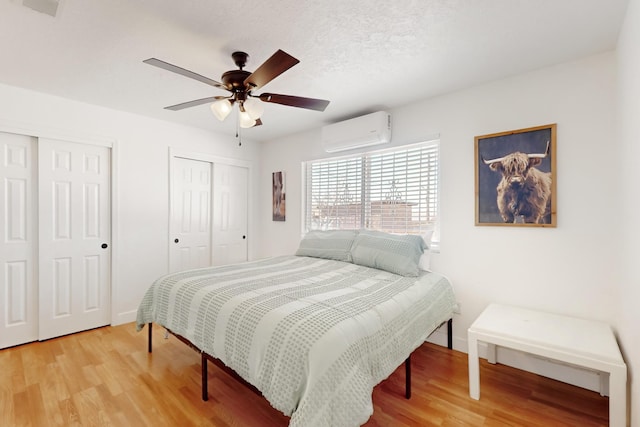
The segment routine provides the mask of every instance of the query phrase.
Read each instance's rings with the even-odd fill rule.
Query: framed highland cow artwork
[[[475,136],[475,225],[506,226],[556,227],[556,124],[541,126],[480,136]]]

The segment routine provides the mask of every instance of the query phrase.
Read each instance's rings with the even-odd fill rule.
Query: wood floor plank
[[[13,417],[8,420],[7,425],[14,427],[25,426],[29,426],[33,424],[30,418],[32,409],[31,408],[31,402],[29,402],[28,392],[25,390],[14,394],[12,398],[12,405],[13,409],[12,413]]]
[[[63,418],[59,403],[60,400],[69,398],[70,396],[63,379],[54,363],[49,363],[46,370],[39,383],[41,385],[40,390],[44,406],[45,412],[49,421],[50,425],[64,425]]]
[[[9,352],[8,357],[4,358],[3,368],[2,370],[4,373],[3,383],[9,383],[14,393],[22,392],[26,389],[25,368],[23,365],[21,353],[15,352]]]
[[[129,394],[129,392],[124,392],[115,396],[111,399],[114,405],[119,408],[127,422],[126,424],[122,424],[120,425],[142,426],[149,425],[156,417],[149,408],[141,407],[133,401],[138,397],[136,393]],[[149,419],[146,414],[151,414]],[[159,415],[156,416],[160,418]]]
[[[67,398],[59,401],[59,408],[62,415],[62,425],[67,426],[80,426],[81,422],[79,414],[77,409],[74,403],[71,398]]]
[[[101,384],[108,392],[110,396],[114,396],[118,394],[124,392],[120,382],[116,376],[111,368],[110,364],[104,363],[95,367],[96,369],[96,374],[100,380]],[[111,350],[106,354],[113,354]]]
[[[154,353],[147,353],[147,332],[136,332],[133,323],[114,327],[106,327],[41,342],[0,350],[0,426],[151,426],[284,427],[290,420],[271,406],[268,402],[213,364],[209,364],[209,401],[200,399],[200,355],[174,338],[164,339],[162,328],[154,328]],[[467,354],[425,343],[412,356],[413,391],[411,400],[404,399],[404,367],[399,367],[391,376],[376,387],[373,394],[374,412],[365,427],[464,426],[574,426],[597,427],[608,425],[608,399],[596,393],[502,365],[491,365],[481,360],[482,396],[478,402],[468,397]]]
[[[91,387],[91,388],[84,389],[74,394],[72,398],[75,408],[77,409],[81,425],[94,426],[106,426],[111,425],[106,415],[104,404],[100,401],[98,393],[95,388]]]
[[[8,383],[0,382],[0,425],[10,425],[12,421],[17,417],[14,412],[13,397],[14,395],[8,385]]]

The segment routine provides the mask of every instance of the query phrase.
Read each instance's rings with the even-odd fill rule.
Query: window
[[[424,143],[343,157],[306,162],[304,166],[306,182],[305,231],[314,230],[355,229],[363,228],[395,233],[422,234],[435,228],[438,219],[439,181],[438,165],[439,141]]]

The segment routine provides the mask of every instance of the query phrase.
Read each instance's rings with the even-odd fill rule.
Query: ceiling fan
[[[142,62],[197,80],[211,86],[231,92],[230,96],[213,96],[186,102],[166,107],[165,109],[176,111],[204,104],[211,103],[211,110],[217,118],[222,121],[228,116],[232,109],[233,104],[237,103],[239,107],[239,126],[247,128],[262,124],[260,117],[263,111],[263,106],[256,100],[319,111],[324,111],[330,101],[318,99],[271,93],[253,94],[253,91],[262,87],[278,76],[300,62],[282,50],[278,50],[252,73],[243,69],[247,63],[248,53],[238,51],[231,54],[232,58],[239,69],[224,72],[221,77],[222,83],[216,81],[180,67],[152,57]]]

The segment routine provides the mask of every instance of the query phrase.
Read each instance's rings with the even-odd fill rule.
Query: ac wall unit
[[[328,125],[322,128],[322,143],[323,147],[326,152],[336,152],[387,143],[391,141],[391,117],[389,113],[382,111],[377,112],[340,122]]]

